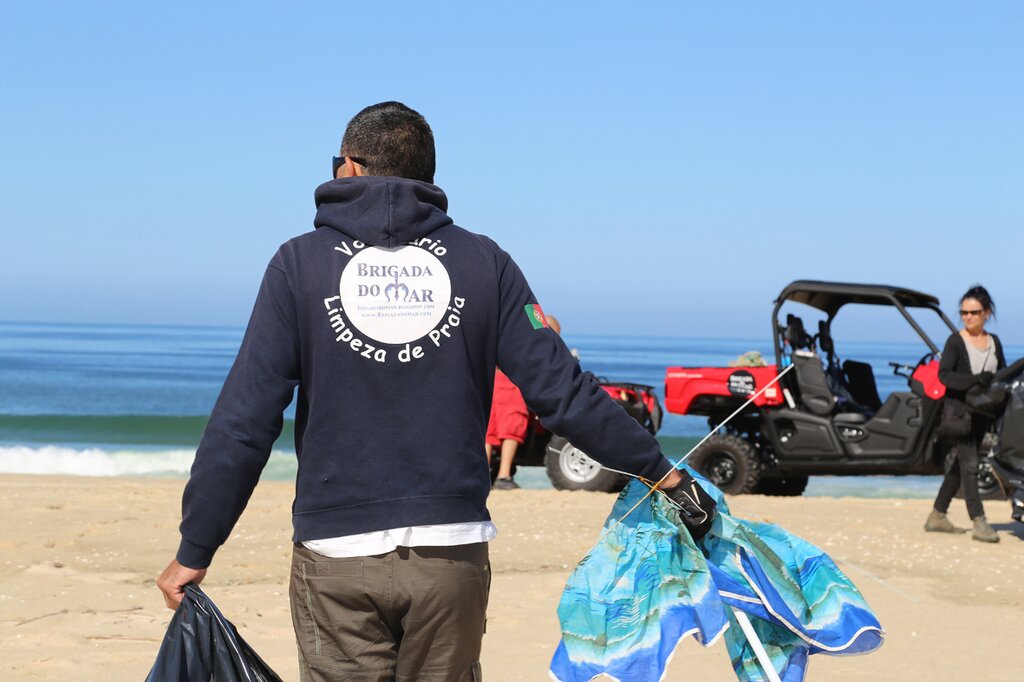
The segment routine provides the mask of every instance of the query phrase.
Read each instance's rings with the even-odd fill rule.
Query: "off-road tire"
[[[717,487],[725,493],[734,495],[756,492],[761,478],[762,468],[753,447],[740,437],[732,435],[716,435],[711,437],[695,450],[686,463],[707,478]]]
[[[978,476],[979,490],[979,494],[982,500],[1006,500],[1007,498],[995,475],[987,458],[983,457],[979,465]]]
[[[769,496],[801,496],[804,492],[808,483],[809,477],[805,476],[787,476],[782,478],[776,477],[766,478],[762,478],[758,486],[757,492]]]
[[[548,477],[555,488],[561,490],[581,490],[603,492],[618,492],[626,485],[628,478],[621,474],[601,468],[599,464],[562,437],[553,435],[548,444],[544,459]]]

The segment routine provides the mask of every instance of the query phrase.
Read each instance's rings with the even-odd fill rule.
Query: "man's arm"
[[[549,430],[567,438],[576,446],[606,466],[657,481],[673,467],[663,456],[655,438],[608,396],[591,374],[582,371],[559,335],[534,318],[535,297],[515,262],[504,253],[505,262],[499,261],[500,311],[497,356],[498,365],[521,391],[526,402]]]
[[[285,273],[276,263],[276,256],[267,269],[240,349],[203,434],[183,497],[180,545],[175,559],[157,581],[169,607],[176,608],[185,584],[202,580],[215,552],[226,539],[247,504],[283,426],[283,412],[290,402],[299,379],[298,338],[294,303]]]
[[[686,473],[675,469],[663,455],[656,439],[607,395],[591,374],[583,372],[558,334],[542,325],[532,306],[537,302],[524,277],[512,259],[508,258],[500,267],[500,312],[497,361],[499,366],[520,389],[526,402],[548,429],[564,437],[603,465],[661,483],[659,487],[674,492],[686,488],[687,496],[669,495],[682,509],[683,520],[695,535],[703,535],[714,516],[714,502]],[[700,522],[692,527],[687,514]]]
[[[548,429],[565,437],[603,465],[656,481],[669,474],[661,486],[673,487],[681,481],[681,475],[663,455],[657,440],[611,398],[590,374],[582,371],[579,364],[557,334],[532,315],[537,300],[515,262],[504,253],[505,261],[499,261],[500,311],[498,343],[498,365],[518,387],[531,410],[535,412]]]
[[[184,594],[183,587],[190,583],[199,585],[207,573],[207,569],[193,569],[182,566],[177,560],[173,560],[156,580],[157,586],[163,594],[166,606],[172,610],[176,610],[179,606]]]

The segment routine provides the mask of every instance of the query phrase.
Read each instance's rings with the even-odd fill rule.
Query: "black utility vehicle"
[[[710,427],[714,428],[791,363],[794,368],[693,453],[688,463],[726,492],[801,495],[810,475],[942,474],[949,445],[935,435],[945,388],[938,379],[939,348],[912,313],[930,315],[944,335],[957,330],[940,309],[938,298],[902,287],[801,280],[787,285],[776,300],[772,318],[775,364],[762,367],[722,368],[668,368],[665,407],[672,413],[707,416]],[[831,331],[834,320],[855,306],[884,306],[893,307],[922,340],[925,352],[913,366],[890,361],[894,373],[906,380],[906,389],[892,392],[883,403],[880,398],[872,365],[858,359],[841,359],[842,344],[833,342]],[[986,461],[980,480],[984,497],[995,497],[1001,493]],[[806,329],[801,315],[790,312],[782,319],[782,307],[802,308],[820,319],[815,330]]]

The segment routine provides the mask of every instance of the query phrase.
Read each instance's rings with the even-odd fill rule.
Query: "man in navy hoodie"
[[[672,469],[654,438],[605,394],[592,376],[583,372],[558,335],[550,328],[518,265],[490,239],[456,226],[447,214],[447,196],[434,184],[435,154],[432,132],[421,115],[398,102],[386,102],[363,109],[347,126],[332,180],[316,189],[315,229],[283,244],[268,265],[241,347],[204,432],[183,498],[180,547],[175,558],[157,581],[169,608],[178,608],[185,583],[199,583],[246,505],[282,427],[284,411],[298,386],[295,431],[298,472],[293,512],[294,548],[290,593],[302,680],[479,680],[479,656],[490,577],[486,543],[497,534],[485,506],[490,484],[484,441],[496,365],[511,378],[548,430],[565,436],[604,465],[657,482],[680,507],[681,520],[696,537],[706,533],[714,517],[714,503],[686,473]]]

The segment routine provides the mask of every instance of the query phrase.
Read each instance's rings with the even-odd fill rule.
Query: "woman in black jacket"
[[[943,416],[953,422],[958,418],[969,420],[969,430],[965,435],[952,437],[953,459],[941,485],[932,510],[925,525],[927,531],[956,533],[965,531],[955,527],[946,516],[950,502],[961,484],[968,512],[973,522],[973,539],[985,542],[999,542],[999,536],[986,521],[979,493],[977,476],[980,444],[990,425],[990,420],[980,415],[968,412],[965,402],[966,391],[974,385],[988,386],[992,381],[994,372],[1006,366],[1001,342],[998,337],[985,331],[985,324],[994,314],[994,303],[984,286],[976,285],[966,292],[960,302],[960,315],[963,322],[963,330],[949,337],[942,352],[938,377],[947,388]]]

